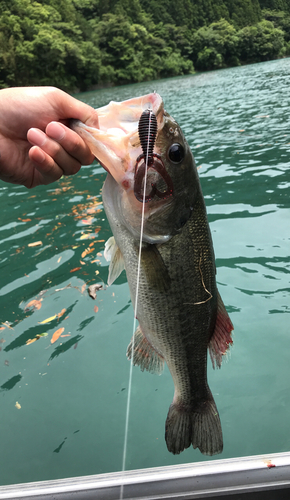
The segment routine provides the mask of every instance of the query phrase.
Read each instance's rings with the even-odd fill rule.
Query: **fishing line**
[[[131,398],[132,380],[132,376],[133,370],[135,334],[136,329],[137,317],[137,308],[139,292],[141,261],[142,244],[144,229],[145,204],[146,200],[146,190],[147,180],[148,162],[149,154],[151,121],[149,118],[148,131],[148,137],[146,154],[145,165],[145,170],[143,192],[142,209],[141,218],[140,235],[139,244],[138,261],[137,270],[136,291],[134,309],[133,334],[132,338],[131,359],[129,375],[128,391],[127,400],[126,414],[125,425],[125,431],[123,451],[122,466],[122,472],[126,471],[125,470],[127,451],[128,435],[129,419]],[[124,487],[124,483],[122,483],[120,489],[120,500],[123,500]]]

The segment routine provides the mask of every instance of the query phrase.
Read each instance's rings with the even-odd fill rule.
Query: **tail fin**
[[[223,449],[223,441],[221,425],[219,415],[213,398],[201,403],[191,411],[189,409],[173,403],[170,406],[166,422],[165,438],[168,450],[174,454],[178,454],[188,447],[192,444],[194,448],[199,448],[201,452],[206,455],[212,455],[221,453]]]

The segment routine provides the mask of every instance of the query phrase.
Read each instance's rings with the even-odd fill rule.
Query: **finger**
[[[51,96],[52,100],[52,103],[54,106],[60,119],[77,119],[85,123],[90,126],[94,127],[99,128],[98,117],[97,111],[93,108],[87,104],[81,101],[58,89],[55,89]]]
[[[61,144],[50,138],[42,131],[38,129],[31,128],[28,132],[27,137],[29,141],[32,145],[37,146],[52,159],[49,160],[47,159],[46,165],[51,169],[61,168],[62,174],[67,175],[72,175],[78,172],[81,167],[81,163],[75,158],[68,154],[64,149]]]
[[[54,140],[58,142],[68,154],[74,158],[83,165],[87,165],[93,163],[94,157],[86,144],[80,136],[69,128],[62,124],[58,122],[52,122],[47,125],[46,130],[47,136]]]
[[[62,170],[49,155],[45,153],[42,149],[37,146],[33,146],[29,151],[29,157],[33,164],[36,170],[32,183],[33,184],[26,187],[34,187],[41,184],[45,185],[57,181],[63,174]]]

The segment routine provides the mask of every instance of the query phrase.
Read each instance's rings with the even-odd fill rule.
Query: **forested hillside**
[[[290,0],[94,0],[0,0],[0,87],[27,85],[54,85],[69,91],[78,89],[83,90],[99,85],[135,82],[191,73],[195,70],[205,70],[266,60],[290,55]]]

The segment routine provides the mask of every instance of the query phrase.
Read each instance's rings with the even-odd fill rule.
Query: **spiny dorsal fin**
[[[208,346],[213,368],[217,367],[220,368],[222,363],[223,355],[225,355],[229,348],[229,347],[233,342],[232,338],[231,333],[234,328],[232,323],[226,310],[223,302],[218,291],[217,293],[217,317],[214,331]]]
[[[115,241],[115,239],[112,235],[105,244],[104,256],[108,262],[109,260],[110,262],[108,280],[109,287],[118,277],[124,269],[124,260],[121,252]]]
[[[127,355],[128,359],[132,359],[132,348],[134,342],[133,364],[140,366],[141,370],[142,371],[146,370],[152,373],[161,374],[163,370],[164,366],[164,359],[156,352],[152,346],[144,336],[141,330],[140,326],[138,326],[130,343],[127,349]]]

